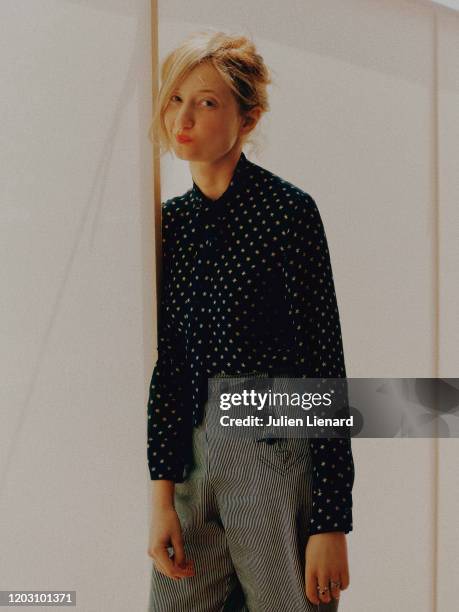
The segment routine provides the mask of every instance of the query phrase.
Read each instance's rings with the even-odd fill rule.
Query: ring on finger
[[[340,581],[336,581],[331,580],[330,582],[332,590],[334,588],[340,588],[341,584]]]
[[[324,595],[329,591],[329,587],[328,586],[322,587],[319,584],[317,587],[317,591],[318,590],[320,595]]]
[[[331,580],[330,582],[332,590],[337,589],[338,592],[332,596],[335,598],[333,599],[338,600],[340,597],[340,588],[341,584],[340,581],[335,581]]]

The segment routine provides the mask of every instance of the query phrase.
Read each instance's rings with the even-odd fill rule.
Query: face
[[[164,121],[170,142],[177,157],[181,159],[192,161],[213,161],[223,156],[239,143],[241,137],[247,130],[243,127],[244,121],[240,114],[236,100],[231,90],[213,66],[205,62],[192,70],[188,75],[172,92],[164,113]],[[189,139],[182,142],[177,140],[177,134]]]

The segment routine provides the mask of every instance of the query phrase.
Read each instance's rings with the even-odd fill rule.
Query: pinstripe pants
[[[286,612],[336,612],[339,601],[333,600],[328,604],[313,605],[305,596],[305,552],[312,501],[312,471],[308,440],[303,438],[256,439],[212,436],[205,416],[201,424],[193,429],[193,449],[194,465],[185,481],[175,484],[175,507],[181,524],[186,557],[194,561],[195,575],[176,581],[159,572],[153,564],[150,593],[149,612]],[[205,414],[210,406],[209,401],[204,408]]]

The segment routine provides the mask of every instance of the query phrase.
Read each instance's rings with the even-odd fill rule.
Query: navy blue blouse
[[[316,203],[308,193],[249,160],[241,153],[228,188],[216,201],[209,200],[195,183],[184,195],[172,198],[162,203],[162,241],[163,255],[162,288],[159,307],[158,357],[154,367],[149,390],[147,459],[151,478],[184,482],[191,460],[191,429],[201,422],[207,395],[208,378],[221,374],[237,376],[255,372],[267,372],[270,377],[285,371],[293,377],[342,378],[346,376],[338,308],[326,236]],[[309,532],[352,531],[352,494],[354,467],[350,438],[310,438],[313,467],[313,508]]]

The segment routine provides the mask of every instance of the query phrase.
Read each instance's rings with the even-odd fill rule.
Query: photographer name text
[[[269,414],[265,424],[265,418],[260,416],[249,415],[243,418],[231,417],[227,415],[220,416],[220,424],[225,427],[266,427],[264,426],[273,427],[335,427],[339,426],[344,427],[353,427],[353,415],[347,418],[323,418],[315,416],[307,415],[306,418],[298,417],[294,418],[285,416],[275,417]]]

